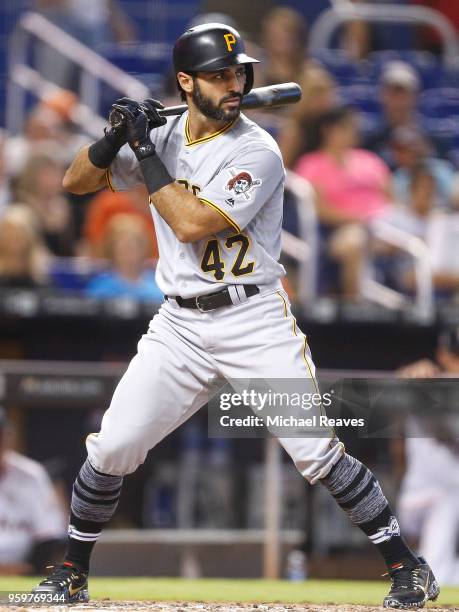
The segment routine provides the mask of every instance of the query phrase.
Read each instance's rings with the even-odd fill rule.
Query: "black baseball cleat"
[[[388,572],[391,578],[392,584],[389,594],[385,598],[383,604],[385,608],[396,608],[401,609],[422,608],[428,600],[435,601],[440,593],[439,586],[431,569],[423,557],[419,557],[419,565],[412,567],[405,567],[400,563]]]
[[[84,603],[89,601],[88,584],[88,573],[83,571],[82,569],[70,562],[64,562],[56,567],[55,565],[51,574],[31,591],[35,594],[46,594],[51,597],[56,596],[56,603]]]

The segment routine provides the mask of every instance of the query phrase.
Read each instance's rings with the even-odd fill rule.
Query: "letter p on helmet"
[[[233,47],[236,43],[237,42],[236,39],[232,33],[226,33],[228,34],[224,34],[224,39],[225,39],[228,51],[231,52]]]

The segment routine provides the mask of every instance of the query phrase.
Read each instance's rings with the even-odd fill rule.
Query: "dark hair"
[[[355,113],[355,109],[349,105],[343,105],[334,107],[326,111],[318,116],[313,126],[311,137],[311,145],[313,145],[313,150],[319,149],[323,146],[324,140],[324,133],[326,129],[337,125],[352,117]]]

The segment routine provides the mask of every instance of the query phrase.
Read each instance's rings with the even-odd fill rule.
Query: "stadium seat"
[[[422,93],[419,107],[421,113],[425,118],[425,126],[426,130],[438,139],[443,140],[446,150],[457,149],[459,146],[459,88],[439,88],[426,91]],[[457,165],[457,159],[449,154],[451,161]]]
[[[351,105],[359,110],[360,130],[365,134],[369,133],[374,130],[379,120],[381,112],[381,108],[378,100],[375,94],[375,89],[374,85],[358,83],[346,86],[340,87],[338,93],[342,103]]]
[[[150,0],[121,0],[121,5],[123,9],[135,23],[139,39],[144,42],[152,42],[152,41],[164,43],[174,41],[186,28],[192,18],[199,13],[200,3],[198,0],[167,0],[167,2],[153,2]]]
[[[104,49],[104,56],[111,62],[116,65],[121,69],[131,74],[149,74],[154,73],[163,74],[170,68],[172,47],[165,44],[137,44],[133,45],[111,45]]]
[[[334,77],[340,85],[345,85],[357,83],[368,83],[370,78],[371,70],[370,66],[365,62],[356,62],[344,52],[336,49],[320,49],[311,56],[324,66]]]
[[[59,289],[67,291],[80,292],[84,290],[88,282],[93,275],[103,269],[103,264],[99,261],[92,261],[85,258],[60,258],[54,260],[49,271],[51,283],[53,288]]]

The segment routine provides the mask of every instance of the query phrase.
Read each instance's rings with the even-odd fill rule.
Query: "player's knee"
[[[86,443],[91,464],[98,470],[106,474],[122,476],[132,473],[144,462],[148,449],[144,449],[142,444],[137,440],[132,440],[129,436],[115,438],[108,440],[102,436],[89,438]]]
[[[295,442],[301,442],[299,439],[291,439],[281,440],[284,447],[292,458],[297,469],[301,474],[310,484],[314,484],[326,476],[334,465],[344,453],[344,446],[336,437],[328,438],[314,439],[312,446],[311,439],[305,439],[303,443],[295,444]]]

